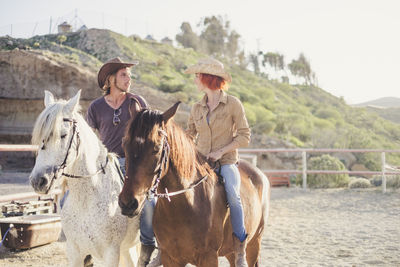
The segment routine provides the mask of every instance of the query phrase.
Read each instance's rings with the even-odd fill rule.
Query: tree
[[[61,45],[63,45],[61,44],[67,40],[67,37],[64,35],[59,35],[58,37],[57,35],[57,39],[60,44]]]
[[[310,85],[316,80],[316,76],[314,72],[312,72],[310,65],[308,61],[305,57],[303,53],[302,52],[297,60],[292,60],[292,61],[288,66],[289,69],[294,76],[296,76],[300,77],[304,79],[304,83]]]
[[[224,26],[224,22],[222,17],[211,16],[213,17],[205,17],[201,23],[204,28],[199,38],[204,41],[205,45],[205,49],[208,54],[213,55],[223,55],[225,46],[225,39],[228,35],[228,34]],[[229,25],[229,21],[225,25]]]
[[[238,56],[239,46],[239,41],[241,36],[235,31],[233,30],[229,35],[226,44],[225,43],[226,48],[225,52],[227,56],[231,59],[235,60]]]
[[[249,55],[250,63],[252,64],[254,71],[255,74],[259,75],[260,73],[260,69],[258,57],[258,54],[251,54]]]
[[[176,35],[176,39],[178,43],[182,44],[183,47],[188,48],[192,48],[197,51],[199,51],[201,46],[199,37],[193,31],[191,25],[187,22],[183,22],[181,26],[181,30],[182,32]]]
[[[244,51],[242,50],[238,55],[238,63],[241,69],[246,69],[248,65],[248,62],[245,55]]]

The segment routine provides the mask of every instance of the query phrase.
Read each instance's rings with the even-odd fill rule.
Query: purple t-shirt
[[[122,139],[125,133],[125,129],[130,118],[131,118],[129,110],[130,103],[132,98],[137,99],[139,102],[142,108],[147,106],[146,102],[139,96],[135,96],[129,92],[126,98],[119,108],[121,109],[119,116],[120,122],[115,126],[113,122],[114,114],[115,110],[110,106],[106,102],[104,96],[97,99],[92,102],[89,107],[87,113],[87,121],[90,126],[95,129],[98,130],[101,140],[108,150],[110,152],[116,153],[121,157],[125,157],[124,152],[122,146]],[[120,112],[116,112],[117,115]]]

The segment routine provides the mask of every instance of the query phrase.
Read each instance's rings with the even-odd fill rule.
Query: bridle
[[[46,193],[48,193],[54,182],[58,177],[59,172],[61,172],[61,176],[65,176],[69,178],[89,178],[102,172],[105,174],[105,167],[107,166],[108,162],[108,157],[106,157],[106,161],[104,165],[100,164],[100,169],[93,174],[85,175],[76,175],[65,173],[64,170],[66,167],[67,161],[74,138],[75,134],[76,136],[77,143],[76,152],[77,157],[79,153],[80,142],[80,138],[79,133],[77,126],[77,121],[74,119],[67,118],[63,118],[63,121],[72,123],[72,135],[70,139],[65,157],[62,163],[57,167],[54,170],[55,173],[52,178],[50,184]]]
[[[158,168],[155,176],[156,178],[154,183],[150,189],[147,193],[147,198],[151,199],[151,198],[155,197],[162,198],[167,198],[169,202],[171,201],[170,197],[175,195],[179,195],[192,189],[207,179],[207,175],[203,177],[198,181],[188,187],[188,188],[173,192],[168,192],[168,188],[165,188],[165,193],[157,193],[157,191],[161,178],[162,173],[167,169],[169,156],[170,152],[170,147],[167,138],[167,133],[163,130],[159,128],[159,132],[162,136],[162,150],[160,159],[158,163]]]

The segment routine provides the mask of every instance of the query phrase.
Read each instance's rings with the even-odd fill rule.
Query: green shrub
[[[265,134],[270,134],[274,129],[276,125],[273,121],[262,121],[264,122],[257,123],[253,128],[255,132]]]
[[[348,185],[349,181],[349,176],[346,174],[308,174],[307,177],[307,186],[311,188],[329,188],[344,187]],[[307,170],[331,170],[342,171],[346,169],[343,163],[338,159],[326,154],[319,157],[313,157],[309,160]],[[299,183],[302,184],[301,177]]]
[[[355,178],[350,180],[348,187],[352,189],[355,188],[367,188],[371,187],[371,184],[369,180],[368,179],[359,177],[360,178]]]
[[[166,80],[162,80],[160,83],[160,90],[167,93],[174,93],[182,91],[184,87],[184,84],[181,84],[174,80],[170,81]]]
[[[139,80],[147,85],[157,87],[159,84],[159,78],[154,75],[149,74],[145,73],[143,74],[141,74]]]

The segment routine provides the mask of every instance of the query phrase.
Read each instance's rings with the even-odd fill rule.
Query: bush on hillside
[[[386,187],[395,188],[400,188],[400,175],[386,175]],[[381,186],[382,184],[382,176],[380,175],[374,175],[371,181],[371,183],[375,186]]]
[[[369,180],[368,179],[359,177],[360,178],[355,178],[350,180],[348,187],[351,189],[356,188],[367,188],[371,187],[371,184]]]
[[[307,177],[307,186],[311,188],[331,188],[344,187],[348,185],[349,181],[349,176],[346,174],[308,174]],[[309,160],[307,170],[332,170],[341,171],[346,170],[344,164],[338,159],[326,154],[319,157],[313,157]],[[302,183],[302,179],[303,178],[299,177],[298,185]]]

